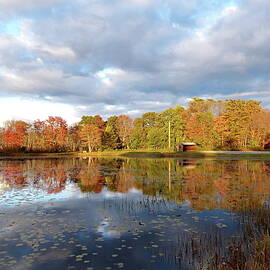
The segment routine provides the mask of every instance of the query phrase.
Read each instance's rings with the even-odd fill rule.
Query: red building
[[[270,150],[270,142],[269,142],[265,144],[264,147],[265,150]]]
[[[186,142],[181,144],[181,148],[183,152],[188,152],[197,150],[197,147],[195,143],[190,142]]]

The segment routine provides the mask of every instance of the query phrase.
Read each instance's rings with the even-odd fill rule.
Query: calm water
[[[113,269],[145,270],[174,269],[213,269],[222,264],[229,264],[233,260],[246,262],[254,250],[253,243],[267,232],[269,223],[270,163],[262,161],[195,160],[129,159],[69,159],[58,159],[1,160],[0,166],[0,270],[13,269],[20,270],[35,269],[88,269],[106,270]]]

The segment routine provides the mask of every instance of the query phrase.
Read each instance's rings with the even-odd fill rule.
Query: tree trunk
[[[92,148],[89,142],[88,143],[88,152],[92,152]]]

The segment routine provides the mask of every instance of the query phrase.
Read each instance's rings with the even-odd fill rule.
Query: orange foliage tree
[[[82,145],[88,149],[88,152],[90,152],[94,150],[98,150],[100,147],[102,143],[102,137],[103,133],[102,129],[98,127],[93,124],[87,124],[83,126],[82,126],[79,132],[79,135],[81,139],[82,143]]]

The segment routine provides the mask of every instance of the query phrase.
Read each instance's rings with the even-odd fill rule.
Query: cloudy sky
[[[265,107],[270,107],[270,0],[264,0],[45,0],[0,0],[0,122],[7,119],[21,119],[25,120],[44,119],[49,115],[58,115],[64,117],[70,123],[77,121],[81,115],[89,115],[100,114],[105,117],[115,114],[128,114],[134,118],[147,111],[160,111],[176,104],[184,105],[193,96],[222,99],[233,98],[257,99],[262,101]]]

